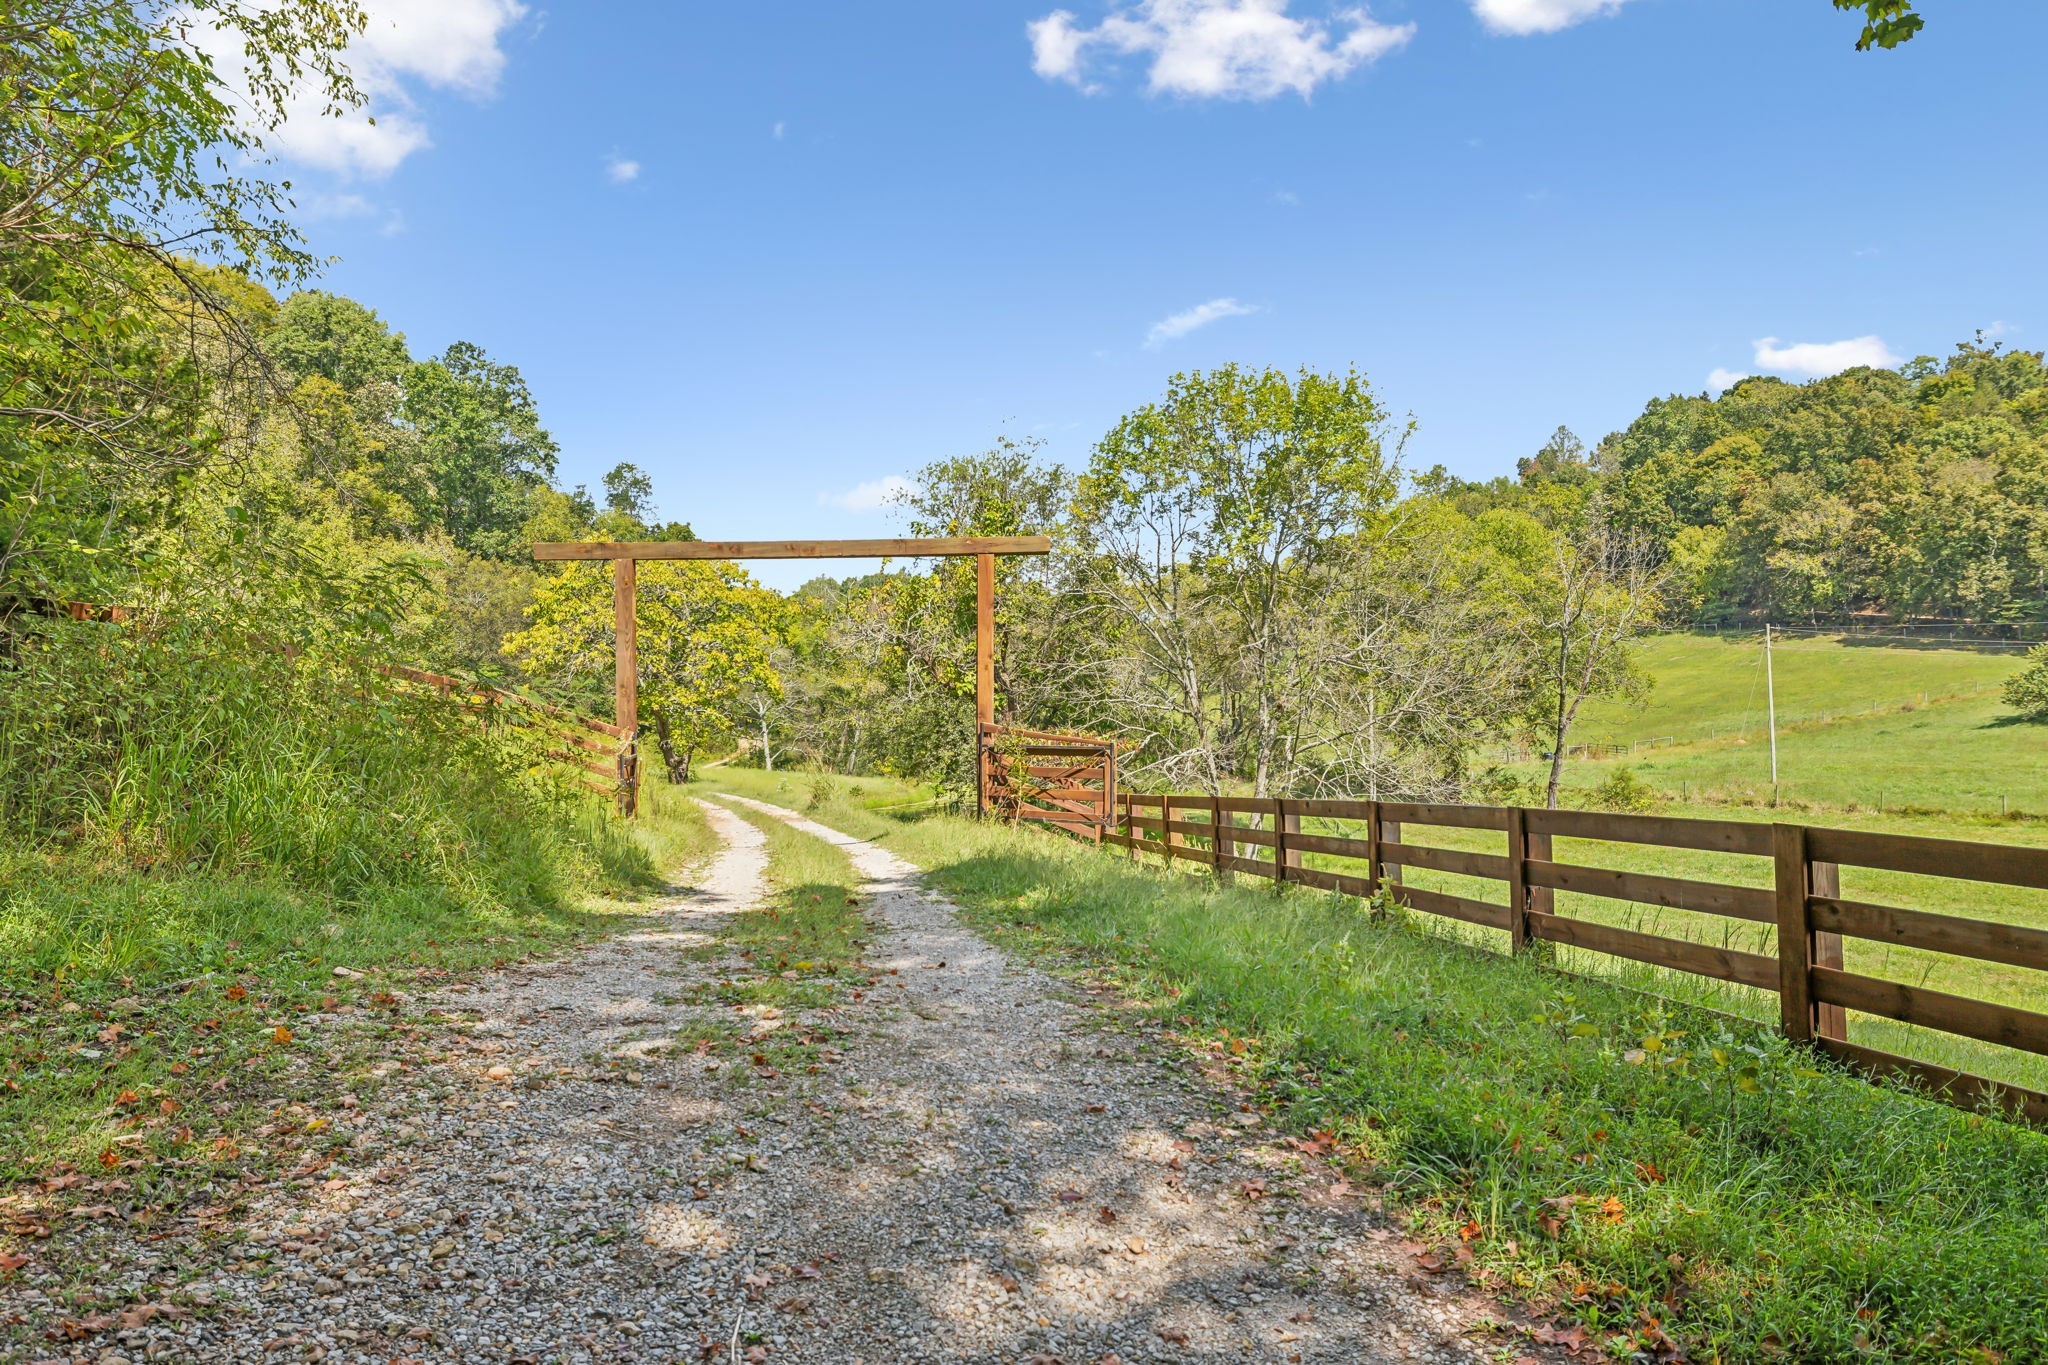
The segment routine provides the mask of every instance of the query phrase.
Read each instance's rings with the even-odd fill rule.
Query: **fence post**
[[[1382,869],[1380,850],[1382,826],[1379,813],[1379,803],[1375,800],[1367,800],[1367,842],[1368,846],[1367,869],[1368,895],[1377,894],[1381,887]]]
[[[1138,856],[1137,833],[1133,818],[1133,809],[1132,794],[1126,791],[1122,796],[1122,832],[1125,838],[1127,853],[1130,860],[1135,862]]]
[[[1209,799],[1209,803],[1212,849],[1212,872],[1220,882],[1223,875],[1224,842],[1222,836],[1222,814],[1219,795],[1212,794]]]
[[[1272,826],[1274,835],[1273,855],[1275,895],[1279,895],[1286,883],[1288,866],[1299,866],[1299,854],[1288,847],[1289,832],[1298,832],[1299,824],[1298,816],[1290,816],[1285,798],[1273,798]]]
[[[1815,1007],[1815,1033],[1820,1038],[1846,1042],[1848,1038],[1846,1010],[1843,1006],[1818,1002]],[[1812,936],[1812,965],[1840,970],[1844,965],[1843,936],[1835,932],[1813,932]],[[1840,872],[1838,864],[1814,861],[1809,863],[1809,883],[1811,896],[1835,898],[1840,896]]]
[[[1792,1041],[1806,1043],[1814,1038],[1817,1020],[1812,993],[1813,937],[1809,904],[1811,868],[1807,855],[1805,827],[1779,824],[1773,826],[1777,939],[1780,973],[1781,1029]]]
[[[1526,863],[1528,852],[1527,811],[1515,806],[1508,811],[1508,860],[1509,930],[1511,938],[1511,953],[1519,955],[1530,946],[1529,899]]]

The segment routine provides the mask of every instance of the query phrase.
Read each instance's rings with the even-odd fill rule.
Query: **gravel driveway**
[[[224,1265],[193,1265],[189,1290],[218,1308],[190,1319],[149,1321],[46,1352],[51,1359],[215,1361],[638,1361],[895,1362],[1482,1361],[1515,1357],[1484,1325],[1501,1310],[1430,1274],[1341,1179],[1271,1135],[1178,1059],[1078,990],[1014,961],[965,927],[901,858],[774,807],[749,803],[847,851],[871,893],[873,989],[802,1018],[759,1010],[747,1028],[830,1031],[835,1047],[814,1074],[785,1075],[675,1042],[734,1008],[684,999],[742,964],[716,951],[722,922],[764,894],[764,836],[726,808],[706,806],[726,851],[648,928],[562,960],[507,970],[438,1002],[475,1020],[454,1057],[396,1078],[367,1105],[361,1161],[338,1179],[256,1209],[247,1244]]]

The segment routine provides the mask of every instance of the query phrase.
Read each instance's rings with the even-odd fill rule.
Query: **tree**
[[[2001,696],[2005,704],[2019,711],[2023,719],[2035,722],[2048,722],[2048,643],[2030,648],[2025,657],[2025,666],[2005,682]]]
[[[532,492],[547,485],[556,470],[557,445],[539,423],[536,404],[517,367],[494,360],[472,342],[455,342],[437,359],[413,366],[407,378],[404,412],[419,434],[423,459],[432,476],[435,517],[462,549],[507,558],[520,551],[518,530],[526,519]]]
[[[1924,27],[1924,21],[1913,7],[1917,0],[1833,0],[1835,8],[1842,11],[1863,12],[1866,22],[1856,45],[1858,51],[1866,51],[1874,47],[1892,49],[1909,40]]]
[[[636,465],[629,462],[621,462],[603,476],[602,481],[606,493],[605,505],[608,510],[646,524],[653,514],[653,486],[651,478]]]
[[[1581,525],[1554,529],[1497,519],[1489,529],[1509,560],[1518,562],[1523,572],[1525,692],[1524,714],[1549,751],[1545,806],[1557,807],[1571,728],[1588,698],[1636,693],[1648,684],[1635,663],[1629,646],[1655,623],[1664,575],[1643,537],[1614,529],[1597,510]]]
[[[94,573],[95,555],[159,509],[163,483],[216,458],[236,434],[221,419],[233,406],[207,402],[207,389],[262,381],[265,363],[241,303],[250,280],[290,284],[317,264],[284,218],[287,189],[261,173],[239,169],[266,161],[263,139],[282,122],[288,102],[310,95],[333,114],[358,102],[341,53],[364,19],[349,0],[197,0],[187,5],[133,5],[99,0],[17,0],[0,11],[0,356],[0,583],[25,572],[35,591],[70,591]],[[230,89],[200,42],[209,31],[242,48],[242,89]],[[213,272],[208,262],[234,266],[241,274]]]
[[[1093,603],[1106,641],[1095,676],[1128,725],[1141,734],[1158,775],[1216,792],[1240,764],[1260,795],[1292,778],[1286,735],[1315,649],[1309,643],[1320,612],[1318,568],[1334,546],[1384,512],[1398,489],[1398,451],[1406,432],[1396,429],[1363,376],[1248,370],[1233,366],[1174,377],[1163,400],[1127,416],[1099,442],[1079,483],[1071,540],[1080,558],[1076,590]]]
[[[726,561],[648,561],[640,565],[637,583],[638,679],[641,716],[653,727],[671,782],[688,782],[695,753],[732,738],[750,694],[781,689],[771,659],[785,619],[780,596],[755,584],[745,571]],[[504,650],[533,673],[574,689],[608,676],[613,666],[614,622],[610,574],[603,564],[573,563],[540,583],[528,613],[528,626],[505,639]]]

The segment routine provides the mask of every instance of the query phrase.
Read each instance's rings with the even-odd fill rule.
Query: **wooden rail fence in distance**
[[[1414,910],[1507,932],[1514,952],[1546,941],[1771,992],[1779,996],[1781,1032],[1869,1076],[1905,1079],[1951,1103],[1971,1109],[1991,1105],[2036,1124],[2048,1124],[2048,1094],[1849,1042],[1846,1011],[1850,1010],[2048,1056],[2048,1014],[1849,972],[1843,967],[1842,936],[2048,971],[2048,931],[1843,898],[1838,867],[1845,865],[2048,890],[2048,850],[1930,838],[1734,821],[1539,809],[1340,800],[1122,794],[1105,843],[1232,872],[1368,898],[1382,890]],[[1770,859],[1773,886],[1747,887],[1559,862],[1551,847],[1558,836]],[[1627,929],[1555,913],[1557,890],[1774,926],[1780,951],[1767,955]],[[1506,835],[1506,855],[1455,850],[1402,841],[1405,825],[1486,830]],[[1505,899],[1495,902],[1400,884],[1402,868],[1420,868],[1501,882]],[[1303,818],[1363,821],[1365,838],[1303,833]],[[1355,872],[1303,866],[1302,854],[1354,860]]]

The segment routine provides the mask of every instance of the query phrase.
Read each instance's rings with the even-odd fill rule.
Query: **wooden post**
[[[1131,861],[1137,861],[1139,851],[1137,847],[1138,832],[1133,817],[1133,809],[1132,794],[1127,792],[1122,795],[1123,831],[1127,841],[1127,853]]]
[[[1272,826],[1274,834],[1273,858],[1275,891],[1276,895],[1282,891],[1288,879],[1287,870],[1290,866],[1298,866],[1300,854],[1289,847],[1288,835],[1299,830],[1299,817],[1290,814],[1285,799],[1276,797],[1273,801]]]
[[[993,554],[976,554],[976,683],[977,815],[985,817],[987,813],[990,758],[987,728],[994,723],[993,666]]]
[[[1212,849],[1212,872],[1220,880],[1223,874],[1224,842],[1222,836],[1222,815],[1219,796],[1211,795],[1209,803]]]
[[[1810,916],[1811,872],[1806,850],[1806,830],[1801,826],[1773,825],[1773,835],[1778,956],[1780,967],[1781,1029],[1787,1037],[1797,1042],[1811,1042],[1816,1030],[1817,1019],[1810,972],[1813,961],[1814,940]]]
[[[1507,847],[1508,869],[1508,925],[1511,938],[1511,953],[1520,954],[1531,944],[1529,913],[1530,909],[1526,862],[1528,857],[1527,810],[1516,806],[1508,811]]]
[[[1382,868],[1380,845],[1382,824],[1379,814],[1379,802],[1370,799],[1367,803],[1367,833],[1368,855],[1366,860],[1367,872],[1368,895],[1376,895],[1381,888]]]
[[[995,719],[993,660],[993,629],[994,555],[985,553],[976,556],[977,599],[976,608],[976,714],[979,724],[992,724]]]
[[[621,813],[630,817],[637,813],[638,764],[637,745],[637,565],[631,557],[614,560],[615,656],[615,723],[625,731],[619,759]]]
[[[1817,1037],[1846,1042],[1848,1038],[1846,1009],[1839,1005],[1817,1002],[1815,1009],[1815,1031]],[[1843,937],[1840,933],[1815,931],[1811,936],[1813,947],[1812,960],[1814,965],[1840,970],[1844,967]],[[1818,897],[1840,897],[1839,865],[1825,862],[1809,862],[1809,880],[1811,895]]]

